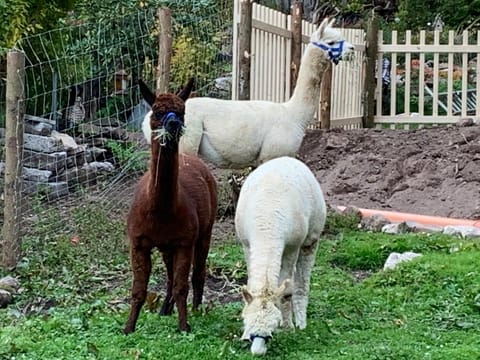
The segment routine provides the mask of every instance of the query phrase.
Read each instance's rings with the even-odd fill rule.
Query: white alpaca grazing
[[[251,352],[262,356],[266,351],[266,342],[278,326],[293,327],[292,308],[296,326],[303,330],[307,324],[306,318],[311,270],[314,264],[318,242],[326,220],[326,206],[321,188],[315,177],[308,167],[299,160],[289,157],[281,157],[269,161],[261,165],[248,176],[240,192],[235,219],[236,233],[242,243],[247,263],[248,281],[242,292],[246,304],[242,313],[244,325],[243,339],[252,341]]]
[[[282,156],[294,156],[300,147],[307,125],[313,121],[318,104],[322,77],[329,61],[336,63],[346,54],[353,51],[353,46],[344,39],[340,32],[332,28],[326,18],[311,36],[311,41],[304,52],[294,93],[287,102],[279,103],[255,100],[247,101],[223,100],[204,97],[191,98],[186,102],[185,119],[186,130],[181,140],[181,151],[199,156],[220,168],[242,169],[251,166],[255,167],[267,160]],[[147,140],[151,139],[151,132],[149,124],[150,112],[142,123],[142,129]]]

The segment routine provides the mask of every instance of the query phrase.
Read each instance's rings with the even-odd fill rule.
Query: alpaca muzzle
[[[168,112],[164,117],[163,122],[163,127],[168,135],[170,139],[176,142],[183,135],[184,129],[184,123],[183,118],[172,112]]]
[[[343,40],[338,42],[331,46],[323,42],[318,42],[312,41],[312,44],[326,52],[328,56],[328,59],[332,61],[336,66],[342,58],[344,54],[353,51],[354,49],[353,45],[346,41]]]

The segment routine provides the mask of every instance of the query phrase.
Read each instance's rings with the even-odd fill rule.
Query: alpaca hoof
[[[189,333],[191,330],[191,328],[189,324],[188,323],[184,326],[180,325],[179,324],[178,329],[180,332],[184,332]]]
[[[192,309],[192,313],[195,314],[199,315],[205,313],[206,313],[206,311],[205,307],[200,304],[201,305],[193,306]]]
[[[134,328],[130,326],[126,326],[123,331],[124,335],[127,335],[135,331],[135,329]]]
[[[159,315],[164,316],[168,316],[172,314],[173,312],[173,307],[169,308],[165,308],[163,306],[159,312]]]
[[[171,315],[173,313],[174,303],[172,302],[165,301],[162,306],[159,312],[160,315],[165,316]]]

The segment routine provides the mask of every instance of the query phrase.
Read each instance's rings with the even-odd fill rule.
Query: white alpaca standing
[[[185,123],[186,131],[181,141],[181,152],[199,155],[205,160],[221,168],[241,169],[251,166],[255,167],[270,159],[282,156],[294,156],[300,147],[306,128],[313,120],[318,104],[322,77],[329,61],[336,63],[346,54],[353,51],[353,46],[344,39],[340,32],[332,28],[326,18],[311,36],[311,41],[304,52],[294,93],[287,102],[279,103],[255,100],[247,101],[223,100],[204,97],[191,98],[186,103]],[[147,140],[151,139],[151,132],[148,120],[144,120],[142,128]],[[148,113],[144,119],[151,119]]]
[[[241,189],[236,212],[235,221],[236,233],[242,243],[247,263],[248,281],[242,292],[246,304],[243,311],[244,331],[242,338],[252,340],[251,352],[260,355],[266,353],[266,342],[278,326],[292,327],[292,306],[296,326],[301,329],[306,327],[306,312],[308,300],[310,277],[316,254],[317,245],[326,220],[326,206],[321,188],[314,175],[307,166],[297,159],[289,157],[281,157],[268,161],[260,166],[249,175]]]

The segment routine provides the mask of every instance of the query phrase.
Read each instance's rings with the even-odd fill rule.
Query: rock
[[[115,168],[113,164],[109,162],[105,161],[103,162],[93,162],[84,164],[82,168],[99,172],[110,172],[114,170]]]
[[[65,151],[52,153],[44,153],[27,150],[24,151],[23,165],[26,167],[52,171],[52,172],[56,172],[64,168],[66,160],[67,154]]]
[[[105,161],[107,157],[107,152],[109,152],[105,149],[93,146],[93,147],[88,148],[88,149],[86,153],[86,161],[88,162],[101,161]]]
[[[380,232],[385,225],[390,223],[384,216],[377,214],[375,215],[363,218],[360,224],[362,228],[368,231]]]
[[[68,134],[62,133],[56,131],[52,131],[51,137],[59,141],[63,144],[64,150],[69,151],[76,150],[79,146],[76,142],[73,137],[69,136]]]
[[[17,292],[20,286],[20,284],[18,280],[10,276],[6,276],[6,277],[0,279],[0,289],[9,291],[10,292]]]
[[[64,196],[68,195],[68,182],[55,182],[41,183],[29,181],[24,181],[22,189],[25,194],[37,194],[35,193],[46,195],[47,199],[52,200]]]
[[[418,257],[422,256],[422,254],[412,252],[408,252],[400,253],[394,252],[389,255],[384,265],[383,270],[392,269],[393,269],[399,264],[403,262],[410,261],[415,258]]]
[[[23,168],[23,171],[22,178],[29,181],[44,183],[48,182],[52,174],[52,171],[47,170],[43,170],[32,168]]]
[[[24,127],[24,132],[27,133],[35,135],[46,136],[50,136],[52,132],[53,127],[51,124],[43,123],[35,123],[25,122]]]
[[[77,131],[82,134],[84,138],[97,137],[102,135],[106,132],[109,132],[102,127],[91,123],[83,123],[78,125],[78,127]]]
[[[456,122],[456,126],[461,127],[465,127],[474,126],[475,124],[473,118],[462,118]]]
[[[347,206],[342,212],[343,215],[350,216],[355,216],[359,218],[359,222],[362,217],[361,210],[360,212],[359,208],[352,206]]]
[[[77,167],[73,167],[64,171],[54,178],[56,182],[62,182],[67,181],[69,189],[73,189],[77,185],[83,185],[81,186],[89,185],[93,185],[97,182],[96,170],[91,168]]]
[[[443,227],[423,224],[411,221],[407,221],[406,224],[408,227],[410,232],[425,233],[438,233],[443,232]]]
[[[410,228],[408,226],[405,222],[400,222],[402,223],[393,223],[387,224],[383,226],[381,231],[384,233],[391,234],[402,234],[410,232]]]
[[[342,148],[349,144],[349,139],[346,137],[331,133],[328,138],[327,141],[326,145],[326,149],[331,149]]]
[[[8,291],[0,289],[0,308],[4,308],[12,302],[12,295]]]
[[[24,136],[24,148],[37,152],[51,154],[49,153],[59,152],[64,150],[63,145],[61,141],[52,137],[29,134],[25,133]]]
[[[449,225],[451,226],[447,226],[443,229],[443,233],[449,235],[459,235],[466,238],[475,238],[480,237],[480,228],[472,226],[453,226]]]
[[[215,87],[220,90],[227,92],[229,92],[231,88],[232,84],[232,78],[230,77],[221,77],[215,79]]]
[[[104,130],[109,132],[104,135],[115,140],[127,140],[128,138],[128,131],[122,128],[107,127]]]

